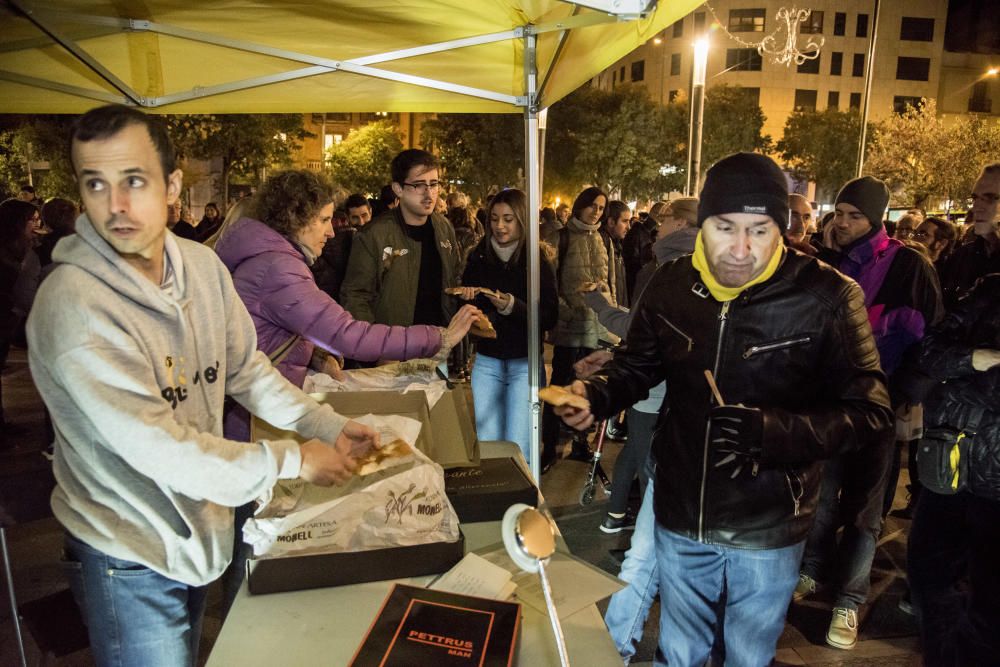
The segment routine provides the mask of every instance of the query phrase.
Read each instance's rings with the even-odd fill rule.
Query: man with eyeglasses
[[[444,216],[434,213],[440,187],[437,158],[424,150],[409,149],[398,154],[391,163],[392,190],[399,197],[399,205],[361,228],[356,234],[341,291],[341,304],[357,319],[389,325],[408,326],[414,324],[446,326],[455,311],[455,301],[442,290],[458,284],[461,259],[453,227]]]
[[[978,279],[987,274],[1000,272],[1000,202],[1000,162],[995,162],[984,167],[973,188],[970,216],[974,229],[975,239],[957,249],[947,260],[941,270],[941,284],[946,307],[950,310],[956,305],[959,298],[972,288]]]

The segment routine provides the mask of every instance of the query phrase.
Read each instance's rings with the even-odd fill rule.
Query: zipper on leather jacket
[[[668,326],[687,342],[687,351],[691,352],[693,348],[693,339],[685,333],[678,327],[661,314],[656,315]]]
[[[811,336],[803,336],[796,338],[757,345],[747,347],[743,354],[743,359],[749,359],[756,354],[766,352],[782,349],[801,344],[807,343],[811,341]]]
[[[698,528],[698,542],[704,542],[704,509],[707,479],[711,425],[707,421],[704,441],[703,458],[703,467],[700,494]],[[716,354],[713,369],[713,374],[717,379],[724,334],[728,317],[731,301],[723,302],[721,311],[718,317],[720,323]]]
[[[798,516],[800,513],[800,503],[801,499],[804,494],[804,485],[798,478],[798,476],[786,469],[785,474],[793,504],[793,516]],[[793,477],[797,483],[798,482],[799,489],[797,493],[792,482]]]

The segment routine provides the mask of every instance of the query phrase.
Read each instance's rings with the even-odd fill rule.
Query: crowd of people
[[[1000,623],[1000,412],[994,408],[1000,380],[1000,163],[987,165],[976,183],[965,227],[914,208],[894,223],[884,219],[891,193],[870,175],[845,183],[823,219],[771,159],[739,152],[712,165],[699,196],[659,201],[641,213],[597,187],[587,187],[568,205],[540,210],[539,326],[552,348],[551,382],[588,399],[589,408],[544,407],[540,467],[545,474],[564,457],[590,462],[592,427],[624,412],[625,443],[616,463],[602,532],[632,534],[619,577],[628,585],[612,597],[604,620],[625,664],[633,657],[655,597],[660,599],[657,665],[770,664],[790,603],[829,589],[833,600],[826,642],[844,650],[855,646],[877,544],[905,457],[910,479],[907,505],[894,513],[910,520],[907,606],[918,618],[925,665],[995,665]],[[98,664],[194,664],[207,585],[221,577],[230,604],[244,573],[241,528],[258,496],[282,478],[334,485],[352,477],[356,459],[378,445],[377,433],[320,405],[300,391],[309,371],[339,377],[344,369],[413,358],[434,358],[460,378],[469,373],[479,439],[514,441],[530,459],[528,243],[531,217],[525,192],[504,188],[476,207],[460,192],[445,193],[437,158],[421,149],[403,150],[391,163],[390,183],[373,200],[358,192],[340,202],[326,177],[301,169],[274,173],[254,196],[224,210],[211,202],[199,223],[178,203],[183,177],[162,124],[137,110],[112,105],[83,114],[74,127],[71,153],[84,214],[68,199],[37,202],[31,189],[0,204],[0,362],[12,344],[26,345],[34,380],[49,412],[55,445],[53,511],[64,528],[71,586],[87,623]],[[251,441],[250,414],[302,435],[305,441]],[[480,318],[488,318],[496,338],[469,337]],[[0,413],[6,443],[17,429]]]

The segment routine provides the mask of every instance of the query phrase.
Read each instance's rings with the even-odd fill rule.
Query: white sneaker
[[[858,623],[856,610],[839,607],[834,607],[832,619],[826,637],[826,642],[831,646],[845,650],[854,648],[857,642]]]
[[[810,576],[805,574],[800,574],[799,579],[792,596],[793,601],[799,601],[816,593],[822,588],[822,585]]]

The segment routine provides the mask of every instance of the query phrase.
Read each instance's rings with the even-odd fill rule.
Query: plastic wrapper
[[[381,460],[364,475],[355,477],[344,486],[320,487],[301,480],[282,480],[260,502],[260,508],[244,526],[243,539],[253,547],[254,557],[259,559],[359,551],[442,542],[453,542],[459,539],[459,520],[446,495],[442,468],[412,447],[420,428],[420,422],[405,417],[368,415],[357,420],[379,430],[384,444],[400,438],[410,446],[405,457]]]
[[[421,359],[392,363],[370,368],[344,371],[345,380],[339,381],[324,373],[315,373],[307,376],[303,388],[306,393],[350,392],[386,390],[404,392],[422,389],[427,394],[428,408],[433,408],[439,399],[447,390],[447,382],[436,375],[437,362],[429,359]]]

